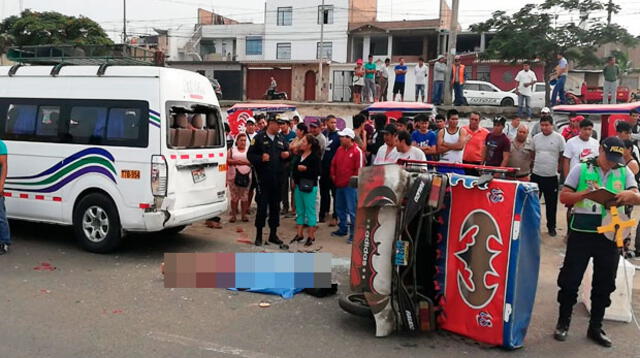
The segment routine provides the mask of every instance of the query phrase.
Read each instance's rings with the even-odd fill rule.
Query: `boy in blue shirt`
[[[412,141],[414,146],[422,150],[430,161],[437,160],[436,156],[437,152],[436,145],[437,147],[437,137],[435,132],[428,130],[429,125],[427,115],[421,114],[416,116],[414,120],[416,124],[417,128],[412,134]]]
[[[0,142],[0,167],[1,165],[0,174],[0,193],[3,193],[0,196],[0,255],[8,253],[9,247],[11,243],[10,233],[9,226],[6,214],[4,194],[4,187],[7,175],[7,153],[8,153],[6,145],[1,139]]]

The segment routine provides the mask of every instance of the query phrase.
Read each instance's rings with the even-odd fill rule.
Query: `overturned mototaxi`
[[[440,174],[427,164],[413,165],[388,165],[363,168],[358,176],[358,203],[356,215],[356,227],[352,249],[350,280],[352,293],[340,298],[340,306],[349,313],[375,318],[377,337],[387,336],[398,330],[416,333],[440,328],[469,337],[478,341],[508,348],[522,347],[533,308],[538,277],[540,241],[539,234],[540,210],[537,185],[533,184],[492,178],[496,168],[488,168],[481,178],[454,174]]]

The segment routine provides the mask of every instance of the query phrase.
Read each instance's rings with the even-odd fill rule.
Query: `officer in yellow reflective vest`
[[[609,137],[601,143],[598,157],[573,168],[566,179],[560,195],[561,204],[573,205],[573,215],[570,226],[565,258],[557,280],[558,287],[559,317],[554,335],[555,340],[566,341],[573,307],[577,300],[578,289],[589,260],[592,257],[594,269],[591,296],[592,310],[587,337],[602,346],[611,347],[612,343],[602,329],[602,322],[606,308],[611,304],[610,295],[615,289],[615,281],[619,257],[616,243],[597,233],[597,227],[602,225],[602,220],[607,212],[604,206],[584,198],[586,194],[595,189],[605,188],[615,193],[617,205],[640,205],[640,196],[634,176],[625,165],[623,157],[624,142],[616,137]]]

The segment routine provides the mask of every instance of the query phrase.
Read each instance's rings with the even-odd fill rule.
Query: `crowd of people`
[[[561,133],[557,132],[548,108],[543,108],[540,120],[529,128],[517,114],[508,120],[503,117],[495,118],[491,130],[481,126],[481,115],[475,111],[470,114],[467,125],[461,127],[457,110],[449,110],[445,117],[440,114],[431,119],[425,115],[389,121],[384,114],[369,115],[364,111],[353,116],[352,127],[338,130],[336,117],[332,115],[304,124],[297,115],[290,119],[280,116],[257,115],[247,120],[245,131],[230,139],[227,179],[230,192],[230,223],[239,220],[247,222],[251,202],[255,197],[257,205],[256,226],[258,230],[255,244],[262,245],[262,228],[268,223],[271,231],[267,242],[285,246],[277,234],[280,216],[295,219],[299,229],[293,241],[302,241],[309,246],[315,242],[316,225],[324,223],[337,228],[331,235],[352,239],[355,216],[356,190],[349,186],[349,178],[356,175],[362,166],[396,163],[400,160],[437,161],[444,163],[438,171],[479,176],[478,170],[445,165],[451,163],[518,168],[506,176],[515,180],[536,182],[545,201],[548,233],[552,237],[557,235],[556,224],[559,182],[559,174],[565,178],[573,167],[598,155],[598,141],[592,138],[593,122],[580,116],[572,115],[570,123]],[[632,144],[640,138],[635,128],[620,127],[621,134],[630,143],[628,157],[637,159],[637,148]]]

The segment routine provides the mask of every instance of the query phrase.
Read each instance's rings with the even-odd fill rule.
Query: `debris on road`
[[[263,301],[262,300],[259,304],[259,307],[262,308],[267,308],[271,306],[271,303]]]
[[[56,270],[56,267],[47,262],[43,262],[39,265],[34,267],[33,269],[37,271],[52,271]]]

